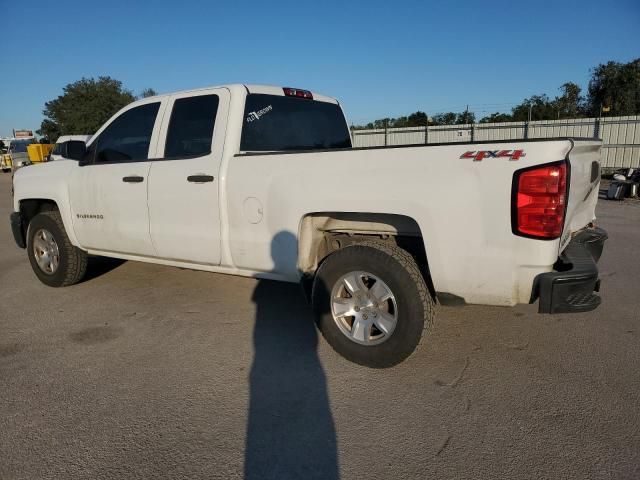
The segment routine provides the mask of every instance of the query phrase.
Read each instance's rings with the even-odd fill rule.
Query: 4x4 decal
[[[508,158],[513,161],[517,160],[522,157],[526,156],[524,150],[500,150],[490,151],[468,151],[463,154],[460,158],[471,158],[475,161],[480,161],[486,158]]]

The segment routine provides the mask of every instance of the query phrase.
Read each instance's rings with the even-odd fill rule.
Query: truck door
[[[73,171],[69,184],[69,191],[74,231],[81,246],[88,249],[110,252],[150,256],[155,255],[149,232],[149,219],[147,201],[148,175],[151,164],[149,160],[150,150],[154,151],[159,129],[161,118],[161,102],[151,100],[147,103],[139,104],[123,112],[100,131],[89,146],[84,158]]]
[[[227,89],[220,88],[173,95],[169,101],[160,134],[157,155],[163,158],[152,161],[149,177],[149,200],[150,234],[156,251],[159,257],[202,264],[219,265],[221,257],[219,191],[220,186],[219,169],[222,157],[230,95]]]

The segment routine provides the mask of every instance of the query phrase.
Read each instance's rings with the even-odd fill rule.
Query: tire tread
[[[66,257],[66,263],[67,267],[64,273],[62,281],[58,286],[63,287],[74,285],[83,279],[87,269],[88,259],[88,254],[84,251],[74,246],[71,242],[67,234],[60,214],[58,210],[50,210],[46,211],[41,211],[35,218],[39,215],[45,216],[55,223],[62,234],[56,239],[60,253]]]
[[[425,280],[416,260],[410,253],[393,243],[380,240],[367,240],[350,245],[339,250],[326,257],[316,272],[316,278],[324,278],[326,269],[335,269],[336,262],[326,262],[333,255],[340,252],[344,259],[351,256],[348,250],[359,248],[363,247],[377,250],[384,255],[375,257],[384,263],[394,264],[396,268],[401,267],[409,277],[416,288],[417,296],[415,306],[417,310],[422,312],[422,328],[416,331],[412,342],[414,346],[411,350],[407,349],[404,353],[393,358],[375,358],[339,351],[344,349],[333,344],[333,329],[325,331],[325,319],[327,314],[324,305],[326,288],[326,283],[314,281],[311,295],[317,315],[317,322],[321,332],[333,349],[350,360],[363,365],[375,368],[387,368],[407,359],[413,355],[422,344],[432,326],[435,312],[435,304]]]
[[[388,254],[401,264],[408,272],[418,289],[419,294],[419,298],[425,313],[425,321],[418,345],[411,355],[421,346],[426,335],[433,327],[435,312],[434,303],[421,271],[415,259],[409,252],[394,244],[387,242],[371,240],[356,244],[358,245],[367,246],[381,250]]]

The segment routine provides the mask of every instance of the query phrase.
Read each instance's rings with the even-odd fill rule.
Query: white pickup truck
[[[21,169],[14,174],[12,228],[17,244],[26,250],[35,274],[45,284],[56,287],[77,284],[85,273],[88,254],[291,282],[301,282],[316,309],[319,328],[335,350],[354,362],[374,367],[388,367],[411,355],[432,323],[436,301],[509,306],[537,301],[541,313],[589,311],[600,304],[597,263],[607,234],[593,224],[598,195],[600,142],[588,139],[521,140],[366,148],[353,148],[344,115],[337,100],[301,89],[246,85],[230,85],[157,96],[136,101],[115,114],[88,142],[69,142],[67,159]]]

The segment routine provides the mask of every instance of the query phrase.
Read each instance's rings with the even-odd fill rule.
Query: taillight
[[[290,96],[307,99],[313,99],[313,95],[310,91],[293,88],[285,87],[283,89],[285,96]]]
[[[512,207],[512,229],[515,234],[529,237],[545,239],[555,239],[560,237],[562,232],[566,207],[567,181],[567,163],[564,161],[519,171],[514,173]]]

